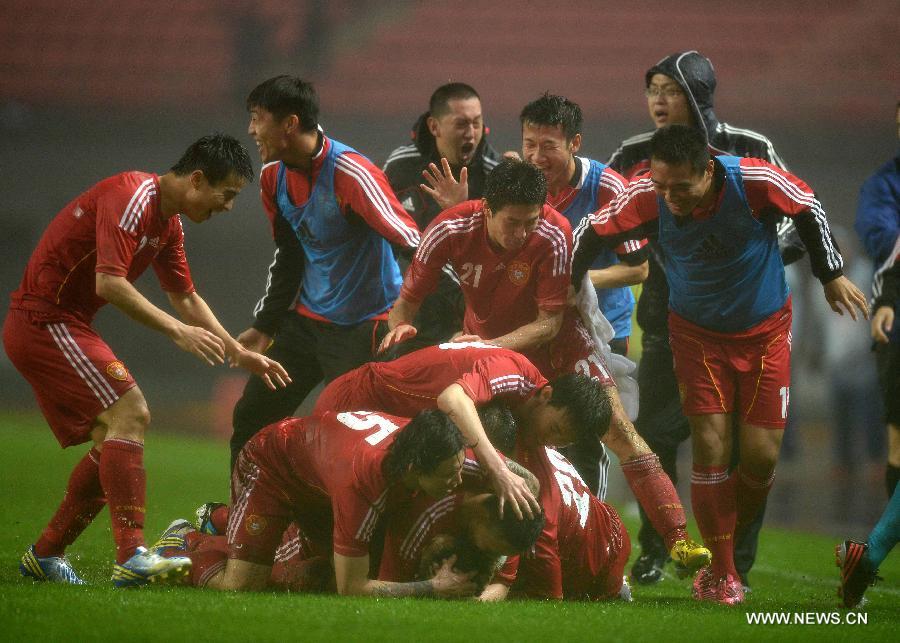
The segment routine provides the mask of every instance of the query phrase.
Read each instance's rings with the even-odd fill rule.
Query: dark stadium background
[[[192,140],[215,129],[239,136],[259,164],[246,129],[245,95],[260,80],[284,72],[312,79],[320,92],[324,130],[381,163],[392,148],[407,142],[411,126],[435,87],[451,79],[470,83],[480,91],[491,140],[498,149],[519,149],[517,110],[546,89],[579,101],[585,113],[585,154],[604,161],[622,139],[650,128],[643,91],[644,71],[666,53],[696,48],[713,60],[718,74],[717,112],[722,121],[767,133],[791,168],[817,190],[832,222],[852,231],[858,185],[892,154],[897,146],[894,110],[900,87],[900,44],[895,1],[884,1],[723,3],[712,1],[647,5],[571,0],[563,6],[522,0],[440,3],[352,1],[182,0],[178,2],[7,0],[0,5],[0,285],[4,297],[16,287],[29,254],[50,218],[69,200],[98,179],[126,169],[164,172]],[[794,331],[796,371],[791,399],[800,425],[770,502],[770,521],[838,533],[851,524],[870,523],[881,509],[866,498],[883,497],[879,465],[860,468],[855,474],[837,476],[830,465],[830,436],[820,334],[815,317],[800,310],[813,290],[804,285],[795,300],[802,323]],[[154,431],[227,432],[233,397],[243,378],[222,368],[208,369],[164,338],[110,309],[100,313],[97,328],[134,372],[154,411]],[[254,185],[240,195],[234,211],[199,227],[186,222],[188,255],[198,289],[234,335],[248,325],[253,304],[261,294],[273,247]],[[0,402],[3,410],[36,410],[30,391],[6,359],[0,354]],[[159,304],[165,302],[151,273],[141,280],[141,290]]]

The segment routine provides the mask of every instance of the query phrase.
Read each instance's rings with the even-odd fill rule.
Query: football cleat
[[[717,580],[715,588],[716,592],[715,598],[716,602],[726,605],[736,605],[742,603],[744,598],[743,586],[740,579],[729,574]]]
[[[699,573],[694,578],[692,590],[692,595],[695,600],[716,600],[716,584],[711,570],[708,566],[701,569]]]
[[[20,560],[19,569],[22,576],[38,581],[43,581],[82,585],[87,583],[78,576],[66,558],[62,557],[36,557],[34,545],[32,544]]]
[[[835,547],[836,563],[841,570],[841,584],[838,590],[838,595],[843,601],[843,605],[849,609],[858,606],[863,599],[863,595],[868,587],[874,585],[879,578],[875,569],[868,557],[868,544],[851,540],[846,540]]]
[[[201,533],[209,535],[219,535],[218,531],[212,523],[212,514],[218,508],[226,506],[224,503],[212,502],[207,502],[200,506],[196,511],[197,520],[196,529]]]
[[[630,575],[632,580],[637,584],[646,585],[654,584],[662,580],[664,574],[663,568],[669,557],[663,554],[642,553],[632,566]]]
[[[680,539],[674,544],[670,552],[670,556],[676,563],[676,567],[679,577],[686,577],[694,574],[700,569],[708,566],[712,559],[712,555],[709,549],[702,545],[690,539]],[[679,570],[677,566],[679,564],[684,567],[684,571]]]
[[[183,519],[175,519],[164,531],[156,542],[152,545],[151,550],[161,555],[168,556],[174,555],[178,552],[182,552],[186,551],[187,547],[185,540],[185,535],[190,532],[195,530],[194,525],[188,521]]]
[[[112,577],[113,585],[120,588],[135,587],[150,584],[178,584],[186,578],[190,571],[192,561],[186,557],[164,557],[157,552],[149,550],[144,547],[138,547],[134,555],[124,563],[114,565]]]

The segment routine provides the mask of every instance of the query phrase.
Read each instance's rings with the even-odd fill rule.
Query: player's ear
[[[298,115],[294,114],[290,114],[281,122],[284,128],[286,133],[292,133],[300,130],[300,126],[301,124]]]
[[[189,177],[192,187],[196,190],[201,189],[208,181],[204,174],[202,170],[198,169],[192,171]]]
[[[570,152],[575,155],[580,149],[582,142],[582,135],[578,132],[572,139],[570,143]]]
[[[481,198],[482,204],[482,209],[486,216],[486,217],[491,218],[493,217],[493,214],[485,199]]]
[[[426,126],[427,124],[428,129],[432,136],[437,137],[438,131],[438,124],[437,119],[432,116],[429,116],[426,121]]]
[[[553,393],[552,385],[548,384],[538,392],[538,397],[542,403],[548,403],[552,397]]]

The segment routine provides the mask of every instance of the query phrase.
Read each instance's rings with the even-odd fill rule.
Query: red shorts
[[[565,313],[562,325],[558,334],[551,342],[534,350],[523,352],[550,382],[560,376],[573,373],[586,375],[596,380],[605,388],[615,386],[615,382],[611,376],[604,359],[596,349],[592,339],[577,313],[573,310]]]
[[[226,533],[229,546],[229,558],[271,566],[288,525],[293,521],[316,528],[314,534],[304,529],[304,533],[313,538],[324,533],[330,538],[332,519],[331,507],[327,498],[318,497],[312,502],[304,503],[305,490],[311,498],[322,495],[310,487],[303,489],[296,485],[289,488],[266,467],[266,440],[270,434],[264,430],[249,441],[239,454],[232,476],[231,505]],[[327,545],[319,545],[319,549],[331,550],[329,538]]]
[[[789,401],[791,330],[791,299],[784,307],[758,324],[745,331],[729,334],[706,330],[671,312],[669,316],[670,341],[683,409],[685,416],[727,413],[739,413],[741,421],[750,425],[776,429],[784,429]]]
[[[10,308],[4,324],[3,337],[5,349],[12,363],[31,385],[42,412],[61,446],[66,447],[89,441],[92,425],[96,417],[137,384],[129,371],[108,346],[90,326],[74,318],[47,321],[28,311]]]
[[[591,507],[593,532],[587,545],[589,555],[574,558],[581,564],[564,564],[563,585],[564,597],[568,600],[585,600],[600,601],[616,598],[621,590],[625,568],[631,553],[631,544],[629,535],[615,509],[609,505],[599,502],[593,502]]]

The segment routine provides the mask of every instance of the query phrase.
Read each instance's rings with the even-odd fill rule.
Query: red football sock
[[[730,574],[737,578],[733,557],[733,537],[736,519],[736,504],[733,480],[729,477],[726,466],[705,466],[694,464],[691,482],[691,491],[693,512],[705,544],[712,553],[712,571],[718,577]]]
[[[70,476],[64,498],[55,514],[35,544],[35,554],[39,557],[62,556],[66,547],[76,540],[86,527],[90,524],[106,503],[99,475],[100,452],[93,447],[75,467]]]
[[[670,479],[664,471],[656,454],[650,453],[624,463],[621,467],[629,486],[657,532],[662,536],[667,548],[671,549],[677,540],[687,539],[685,510]]]
[[[734,480],[737,509],[736,533],[739,533],[751,523],[753,522],[765,501],[774,481],[774,471],[768,478],[762,479],[756,477],[743,471],[742,467],[738,466],[733,472],[731,476]]]
[[[142,530],[144,525],[146,476],[143,464],[143,444],[129,440],[115,438],[104,440],[99,469],[101,483],[106,494],[111,518],[113,535],[116,546],[116,558],[118,563],[124,563],[134,554],[137,547],[143,545],[144,541]]]
[[[198,534],[194,549],[185,555],[193,562],[188,580],[191,585],[199,587],[205,586],[211,578],[226,566],[229,549],[226,536],[212,536],[204,534]]]

